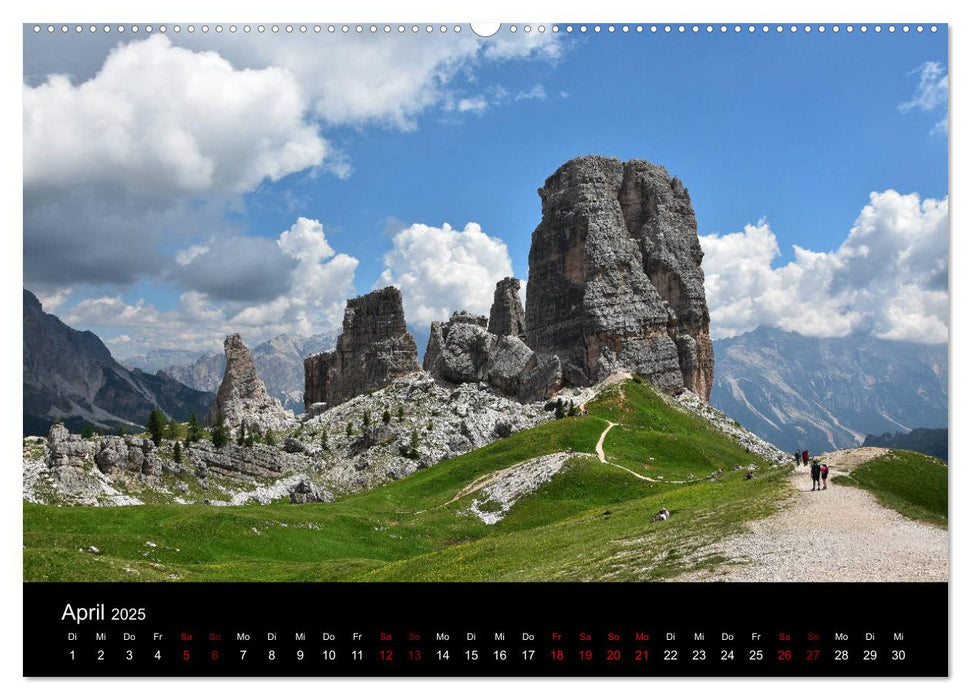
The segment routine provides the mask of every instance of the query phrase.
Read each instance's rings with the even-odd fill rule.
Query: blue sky
[[[882,337],[938,343],[947,339],[947,31],[859,33],[616,33],[501,34],[500,40],[428,36],[157,36],[149,53],[140,35],[110,70],[100,70],[119,37],[34,34],[25,27],[25,285],[73,326],[94,329],[121,358],[154,347],[218,347],[224,333],[239,329],[251,344],[280,332],[306,333],[339,323],[344,298],[390,281],[402,287],[409,320],[416,327],[457,308],[487,311],[491,286],[504,273],[526,278],[530,234],[541,218],[537,188],[565,160],[588,153],[651,160],[683,180],[691,194],[703,243],[714,336],[734,335],[764,323],[819,336],[867,330]],[[193,90],[168,90],[192,80],[213,95],[211,111]],[[118,130],[126,130],[124,154],[118,154]]]

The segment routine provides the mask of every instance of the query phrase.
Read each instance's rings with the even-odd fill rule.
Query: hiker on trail
[[[809,454],[808,450],[803,450],[802,455],[802,460],[804,465],[809,465]]]
[[[814,460],[811,466],[811,477],[813,484],[812,491],[821,490],[819,486],[821,470],[820,465],[818,461]]]
[[[827,465],[823,464],[821,467],[820,474],[822,482],[822,489],[826,489],[827,485],[827,481],[829,469]]]
[[[651,520],[650,522],[662,521],[670,518],[670,513],[666,508],[662,508]]]
[[[796,466],[800,466],[801,462],[801,455],[800,453],[797,449],[794,453]]]

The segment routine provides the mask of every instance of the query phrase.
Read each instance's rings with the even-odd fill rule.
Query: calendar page
[[[948,676],[948,25],[943,23],[674,23],[166,23],[28,23],[23,26],[23,560],[24,676],[773,676]]]

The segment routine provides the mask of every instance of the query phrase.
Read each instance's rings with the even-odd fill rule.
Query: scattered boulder
[[[318,490],[310,480],[305,478],[300,480],[290,489],[289,494],[290,502],[295,504],[321,502],[329,502],[333,499],[332,495],[327,492]]]
[[[526,343],[535,351],[559,356],[565,382],[582,386],[593,384],[622,369],[637,372],[665,392],[674,393],[686,387],[705,400],[710,396],[714,365],[696,220],[687,189],[662,167],[640,160],[623,161],[599,156],[586,156],[569,161],[548,178],[540,190],[543,218],[533,234],[529,257],[526,310]]]
[[[400,291],[394,287],[387,287],[347,301],[343,322],[343,331],[338,338],[336,349],[305,358],[305,405],[308,409],[316,403],[325,403],[328,408],[341,404],[358,395],[387,386],[395,379],[419,370],[416,345],[413,337],[407,332]]]
[[[287,437],[284,442],[283,447],[284,451],[291,454],[298,454],[306,452],[306,446],[298,439],[291,437]]]

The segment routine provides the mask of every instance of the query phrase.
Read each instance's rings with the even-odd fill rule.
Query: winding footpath
[[[601,463],[620,469],[639,479],[653,483],[672,484],[687,484],[702,481],[719,472],[716,471],[704,477],[688,480],[668,480],[651,478],[640,474],[624,466],[607,461],[603,448],[603,444],[607,435],[611,429],[619,424],[607,420],[608,425],[601,434],[595,449],[598,458]]]
[[[750,532],[725,539],[698,552],[699,557],[721,555],[736,563],[711,570],[692,572],[678,579],[697,581],[946,581],[948,577],[948,530],[913,521],[882,505],[870,493],[858,488],[833,484],[831,478],[827,490],[812,492],[808,466],[795,469],[789,481],[796,493],[789,505],[770,517],[749,523]],[[884,448],[857,448],[820,455],[820,460],[830,466],[831,475],[847,474],[855,467],[884,453]]]

